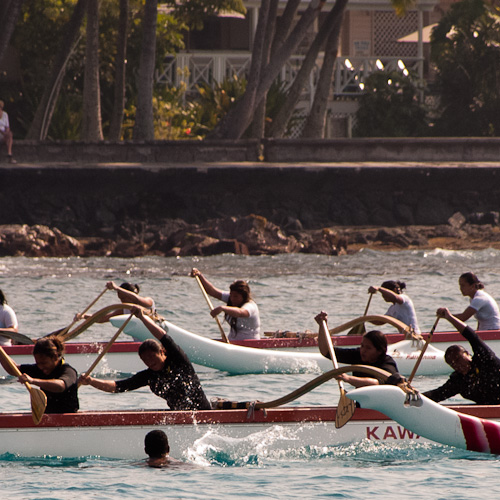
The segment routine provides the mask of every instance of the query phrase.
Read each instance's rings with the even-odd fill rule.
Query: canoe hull
[[[370,388],[366,387],[357,389],[348,393],[348,397],[357,401],[365,408],[380,410],[406,428],[428,439],[438,443],[472,451],[496,454],[500,453],[500,422],[485,418],[481,413],[474,415],[452,410],[421,395],[421,406],[411,406],[405,405],[406,396],[402,390],[394,386],[375,386]],[[500,407],[485,407],[493,408],[497,418],[500,411]]]
[[[101,412],[97,413],[83,412],[72,415],[44,415],[40,426],[34,426],[29,414],[0,414],[0,454],[11,453],[26,457],[43,456],[75,457],[84,456],[98,456],[114,458],[140,458],[144,456],[144,437],[151,429],[160,428],[166,432],[169,438],[172,455],[178,457],[186,456],[191,448],[199,445],[216,435],[220,442],[227,440],[251,440],[266,443],[266,449],[295,450],[308,446],[321,448],[359,442],[365,439],[391,443],[421,441],[420,437],[407,431],[377,412],[361,409],[349,425],[341,429],[335,429],[335,407],[317,408],[290,408],[257,410],[250,417],[246,410],[201,411],[197,412]]]
[[[361,408],[357,409],[351,421],[339,430],[335,428],[336,409],[332,407],[284,407],[265,410],[257,410],[249,414],[247,410],[168,411],[81,412],[74,414],[44,415],[40,424],[35,427],[30,414],[8,413],[0,414],[0,454],[10,453],[25,457],[47,456],[70,457],[95,456],[114,458],[139,459],[144,457],[144,437],[151,429],[162,429],[168,434],[172,456],[179,458],[188,457],[190,451],[214,442],[223,447],[225,442],[230,442],[233,447],[235,440],[241,440],[241,444],[251,442],[265,443],[268,450],[299,450],[305,447],[329,447],[359,443],[366,440],[387,445],[430,442],[430,438],[422,436],[378,411]],[[500,407],[458,406],[455,409],[471,419],[488,417],[494,425],[499,425]],[[436,427],[439,432],[445,432],[448,424],[439,422],[430,427],[426,421],[425,428]]]
[[[316,348],[315,352],[305,352],[297,350],[271,349],[260,349],[225,343],[206,338],[183,329],[167,321],[162,321],[161,325],[181,348],[185,351],[191,362],[203,366],[227,372],[231,374],[318,373],[328,371],[333,367],[330,360],[323,357]],[[450,373],[451,369],[444,360],[444,352],[431,346],[425,354],[419,369],[419,375],[444,375]],[[395,359],[402,374],[409,375],[413,368],[420,352],[410,347],[411,341],[403,341],[395,344],[399,351],[389,352]],[[142,339],[151,338],[151,335],[137,318],[133,318],[124,329],[125,333],[133,332],[134,336]],[[110,322],[116,327],[120,327],[127,318],[126,314],[111,318]]]

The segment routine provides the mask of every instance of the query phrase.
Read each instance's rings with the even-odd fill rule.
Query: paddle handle
[[[115,334],[110,340],[98,356],[87,371],[84,376],[86,377],[90,375],[98,364],[106,354],[112,346],[120,334],[124,329],[134,315],[132,312],[129,316],[119,329]]]
[[[17,377],[21,377],[22,375],[17,365],[4,350],[0,345],[0,357],[6,362]],[[31,391],[32,387],[29,383],[25,381],[24,383],[28,390]]]
[[[369,299],[368,299],[366,307],[364,312],[364,316],[366,316],[371,302],[372,296],[373,298],[373,293],[370,293],[369,295]]]
[[[408,379],[408,384],[410,384],[414,377],[416,373],[427,348],[431,340],[438,323],[441,317],[437,317],[429,333],[426,341],[424,346],[421,351],[419,357],[416,362],[414,367]]]
[[[195,278],[201,290],[210,309],[211,312],[214,308],[208,295],[198,275],[196,275]],[[220,331],[222,339],[225,341],[223,342],[229,343],[229,340],[226,335],[218,317],[216,316],[213,318],[215,319]]]
[[[91,302],[81,314],[83,315],[84,314],[101,298],[108,289],[106,286],[103,291],[95,298],[93,302]],[[71,324],[66,327],[63,331],[58,334],[58,336],[62,338],[64,342],[64,337],[74,324],[78,322],[80,320],[73,320]]]
[[[328,349],[333,365],[334,369],[338,369],[338,363],[335,352],[332,340],[327,326],[326,321],[322,320],[320,327],[325,338]],[[340,380],[338,380],[339,388],[342,397],[345,393],[343,382]]]

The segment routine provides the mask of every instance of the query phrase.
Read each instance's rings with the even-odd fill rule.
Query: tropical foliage
[[[426,111],[420,102],[421,94],[413,79],[398,71],[379,71],[370,75],[365,83],[365,94],[361,97],[357,114],[354,134],[361,137],[406,137],[428,135],[428,128],[426,117]]]
[[[432,33],[432,58],[437,68],[436,86],[440,99],[439,117],[435,123],[436,134],[448,136],[500,136],[500,8],[497,3],[479,0],[464,0],[453,5]]]

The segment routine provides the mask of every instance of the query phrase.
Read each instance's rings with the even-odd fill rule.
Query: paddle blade
[[[347,397],[344,390],[343,391],[340,398],[337,409],[335,421],[335,427],[339,429],[345,425],[352,417],[354,413],[356,407],[356,403],[352,400]]]
[[[47,404],[47,398],[45,393],[40,389],[35,388],[31,386],[29,389],[31,400],[32,417],[35,425],[39,424],[45,412]]]
[[[347,333],[347,335],[364,335],[366,332],[366,328],[364,323],[362,323],[360,324],[355,326],[350,330]]]

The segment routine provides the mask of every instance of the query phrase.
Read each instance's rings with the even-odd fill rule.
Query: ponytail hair
[[[405,282],[389,280],[391,281],[386,281],[382,283],[381,287],[387,289],[397,294],[401,294],[404,289],[406,288],[406,284],[404,283]]]
[[[120,288],[132,292],[136,294],[139,294],[140,290],[140,288],[138,284],[132,284],[128,282],[125,282],[120,285]]]
[[[475,274],[471,272],[466,272],[461,275],[460,278],[461,279],[465,280],[469,285],[474,285],[477,290],[479,290],[484,289],[484,285],[479,279],[476,274]]]

